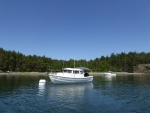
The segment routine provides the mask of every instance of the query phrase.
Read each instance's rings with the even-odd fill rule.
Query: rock
[[[140,64],[136,66],[134,70],[134,72],[139,73],[150,73],[150,64]]]

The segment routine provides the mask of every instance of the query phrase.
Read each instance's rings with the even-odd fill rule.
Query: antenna
[[[74,69],[75,67],[75,54],[74,56]]]
[[[64,67],[64,58],[63,56],[62,63],[62,70]]]

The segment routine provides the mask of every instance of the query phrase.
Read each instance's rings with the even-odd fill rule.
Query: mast
[[[62,66],[62,70],[64,67],[64,61],[63,59]]]
[[[64,57],[62,60],[62,70],[64,67]]]
[[[74,56],[74,69],[75,67],[75,54]]]

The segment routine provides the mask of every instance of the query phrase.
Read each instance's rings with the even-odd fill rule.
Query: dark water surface
[[[55,85],[50,82],[49,78],[46,77],[47,82],[45,86],[39,86],[38,81],[43,77],[35,76],[8,76],[0,76],[0,113],[150,113],[150,75],[128,75],[124,76],[118,75],[115,77],[110,78],[106,78],[101,76],[94,76],[94,80],[93,83],[75,84],[71,84]]]

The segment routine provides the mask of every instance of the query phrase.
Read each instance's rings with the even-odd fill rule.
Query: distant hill
[[[150,64],[140,64],[136,66],[134,70],[134,72],[139,73],[150,73]]]

